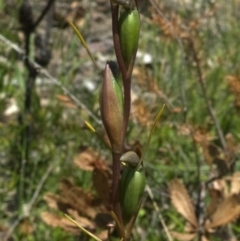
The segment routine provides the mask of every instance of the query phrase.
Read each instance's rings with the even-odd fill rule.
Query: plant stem
[[[130,112],[131,104],[131,77],[134,61],[135,59],[133,60],[131,65],[129,71],[126,68],[121,51],[119,35],[118,22],[118,18],[119,6],[117,5],[113,5],[111,2],[112,20],[112,26],[113,40],[115,52],[119,68],[122,76],[124,89],[124,112],[123,129],[122,136],[124,142],[124,139],[127,129]]]
[[[113,210],[118,219],[121,224],[123,224],[122,219],[120,203],[119,187],[120,175],[120,161],[121,153],[112,153],[112,158],[113,162],[112,169],[112,194]]]

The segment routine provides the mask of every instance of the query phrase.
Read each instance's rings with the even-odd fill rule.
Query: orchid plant
[[[112,29],[114,48],[117,61],[107,61],[105,68],[102,74],[103,78],[103,82],[101,87],[99,100],[101,116],[104,128],[110,143],[110,148],[112,155],[112,210],[111,214],[116,223],[117,228],[121,241],[125,241],[130,240],[133,227],[139,211],[146,183],[143,165],[143,160],[144,154],[140,157],[136,152],[132,151],[124,152],[124,142],[129,119],[131,103],[131,85],[132,73],[135,61],[138,45],[140,30],[140,17],[138,9],[138,4],[137,0],[132,1],[126,0],[110,0],[112,16]],[[83,38],[74,25],[70,23],[73,28],[95,64],[94,60]],[[154,128],[161,115],[163,107],[156,118],[148,139],[148,146]],[[84,232],[96,240],[101,240],[76,223],[75,224]],[[91,129],[93,129],[89,123],[86,125]],[[69,217],[72,222],[76,222]]]

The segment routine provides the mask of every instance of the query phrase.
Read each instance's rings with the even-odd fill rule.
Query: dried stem
[[[44,9],[42,11],[40,15],[37,19],[33,25],[33,30],[38,26],[44,17],[50,9],[55,0],[49,0],[46,5]]]
[[[200,158],[197,147],[197,144],[194,138],[194,132],[192,128],[190,127],[189,126],[189,131],[191,136],[193,148],[195,156],[196,166],[196,170],[197,180],[200,187],[201,183],[201,177],[200,173],[201,163]],[[201,198],[201,190],[199,190],[197,194],[196,212],[196,215],[198,220],[201,219],[201,215],[203,215],[203,212],[200,211],[202,211],[201,206],[202,199]]]
[[[36,22],[29,26],[26,22],[22,29],[24,34],[25,44],[25,55],[28,57],[24,59],[24,63],[26,68],[28,72],[28,76],[26,80],[25,87],[24,113],[19,115],[19,124],[23,126],[21,133],[21,143],[22,151],[21,156],[19,159],[19,175],[20,177],[18,185],[18,196],[19,208],[21,207],[25,190],[27,190],[25,179],[25,176],[30,176],[30,168],[26,169],[26,165],[28,164],[29,160],[30,145],[31,137],[31,122],[29,117],[31,114],[32,98],[32,94],[34,87],[36,78],[38,73],[36,69],[32,64],[29,59],[30,53],[30,39],[36,28],[39,24],[50,8],[54,0],[49,0],[46,6],[43,10]]]

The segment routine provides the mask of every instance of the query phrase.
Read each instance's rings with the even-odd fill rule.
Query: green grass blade
[[[82,45],[83,45],[92,61],[95,66],[98,70],[100,73],[101,71],[95,60],[92,55],[90,49],[89,50],[88,46],[83,37],[77,28],[74,24],[73,22],[69,22],[69,23],[74,31],[77,35]]]
[[[70,217],[69,216],[65,214],[66,217],[80,229],[86,234],[92,238],[97,241],[103,241],[100,239],[96,236],[90,232],[88,231],[80,225]]]
[[[149,134],[147,144],[144,151],[143,155],[142,155],[140,163],[142,163],[143,160],[146,152],[148,148],[149,144],[151,140],[151,138],[157,124],[157,123],[159,120],[162,114],[165,107],[165,104],[164,104],[158,113],[154,121],[153,125]]]

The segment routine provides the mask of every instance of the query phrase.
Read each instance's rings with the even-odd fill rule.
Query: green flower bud
[[[143,195],[146,183],[146,180],[144,172],[142,168],[141,167],[138,169],[127,165],[124,169],[120,180],[120,200],[124,224],[128,224],[131,219],[132,218],[137,215],[137,211],[138,211],[141,199]],[[121,162],[124,158],[125,159],[124,154],[121,158]],[[132,153],[128,153],[131,157]]]
[[[131,9],[125,9],[121,14],[119,20],[119,27],[120,43],[122,55],[125,63],[126,68],[128,69],[130,63],[133,58],[135,58],[136,52],[137,52],[139,36],[140,28],[140,20],[139,13],[137,9],[129,10]]]
[[[122,140],[123,118],[123,98],[122,91],[121,87],[116,80],[117,74],[117,69],[116,65],[113,61],[109,61],[106,65],[104,75],[104,79],[100,93],[100,110],[104,126],[110,142],[112,147],[113,152],[121,152],[122,148]]]
[[[134,168],[134,167],[136,168],[140,161],[139,156],[135,153],[137,152],[131,151],[129,151],[125,153],[121,156],[120,161],[124,164],[125,164]]]
[[[121,6],[125,8],[125,9],[129,9],[132,8],[133,2],[130,0],[111,0],[112,2]]]

